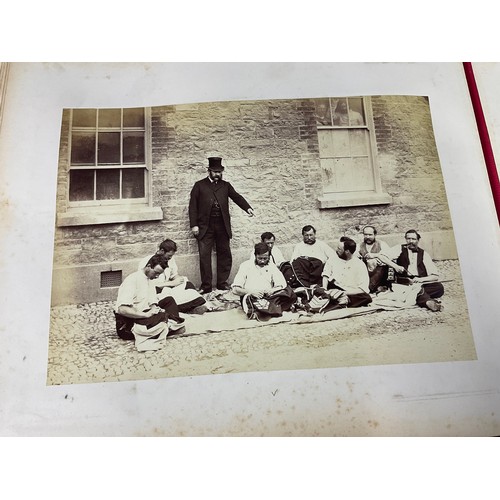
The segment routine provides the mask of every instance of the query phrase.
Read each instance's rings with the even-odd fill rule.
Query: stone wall
[[[426,233],[452,229],[433,132],[427,98],[406,96],[377,97],[371,99],[376,133],[377,167],[380,172],[383,190],[392,196],[392,204],[381,206],[319,209],[318,198],[323,194],[313,100],[287,100],[226,102],[157,107],[151,109],[151,148],[153,191],[153,205],[162,207],[164,218],[160,221],[56,228],[54,266],[67,270],[77,266],[100,265],[136,259],[154,251],[158,243],[167,237],[174,239],[192,272],[197,270],[197,244],[190,232],[187,209],[190,190],[194,182],[206,176],[207,156],[223,156],[224,176],[255,208],[258,217],[250,218],[232,203],[233,250],[248,253],[263,231],[273,231],[280,246],[292,245],[299,240],[302,226],[312,223],[317,229],[318,238],[330,241],[344,234],[359,239],[362,226],[368,223],[376,225],[380,234],[399,234],[412,227]],[[68,127],[69,113],[64,113],[61,140],[57,206],[59,211],[66,210]],[[197,274],[192,280],[197,283]]]

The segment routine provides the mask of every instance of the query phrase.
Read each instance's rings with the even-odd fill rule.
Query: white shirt
[[[341,259],[336,255],[335,257],[331,258],[326,262],[322,275],[327,277],[329,281],[335,280],[335,284],[342,288],[359,288],[368,294],[369,290],[369,277],[367,269],[363,262],[353,256],[349,261]]]
[[[438,271],[428,252],[424,251],[423,258],[423,263],[427,271],[427,275],[439,275]],[[410,264],[407,270],[411,275],[415,276],[419,276],[417,265],[417,252],[408,251],[409,260]],[[394,261],[400,256],[402,252],[401,245],[397,245],[387,250],[384,254],[390,259]]]
[[[175,261],[175,257],[172,257],[168,262],[168,266],[160,276],[152,281],[154,285],[159,287],[174,278],[178,275],[178,267]],[[138,268],[139,272],[145,267],[152,256],[143,258],[139,263]]]
[[[283,262],[285,261],[283,254],[277,246],[273,246],[271,253],[271,262],[272,262],[277,266],[278,266]],[[249,256],[249,260],[254,260],[255,256],[255,252],[256,251],[252,250]]]
[[[314,244],[307,244],[303,242],[298,243],[294,248],[291,259],[292,261],[299,257],[311,257],[316,258],[320,260],[324,263],[331,257],[337,256],[334,250],[321,240],[316,240]]]
[[[244,289],[256,291],[265,291],[277,286],[284,288],[286,287],[286,281],[283,275],[279,270],[276,265],[271,262],[265,266],[261,267],[255,264],[255,257],[250,260],[245,261],[241,264],[231,287],[238,286]]]
[[[119,287],[115,308],[116,313],[121,305],[131,306],[139,311],[143,311],[149,309],[151,305],[157,303],[157,299],[155,287],[152,280],[148,279],[142,270],[133,273],[126,278]]]

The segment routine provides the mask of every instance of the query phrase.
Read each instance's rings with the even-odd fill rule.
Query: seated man
[[[264,232],[261,236],[261,242],[266,244],[268,246],[270,253],[270,262],[274,263],[278,268],[285,260],[282,253],[279,248],[275,244],[275,237],[273,233],[269,232]],[[255,257],[253,249],[249,257],[250,260],[254,260]]]
[[[155,288],[152,282],[164,271],[169,261],[162,255],[153,255],[144,268],[129,275],[119,287],[115,310],[117,332],[120,337],[126,340],[135,340],[136,346],[139,351],[156,350],[160,348],[168,333],[173,332],[180,333],[184,327],[185,320],[180,318],[177,305],[172,297],[167,297],[158,302]]]
[[[240,266],[231,288],[234,294],[239,295],[243,307],[248,316],[251,318],[256,306],[261,309],[266,309],[269,316],[280,316],[283,311],[289,310],[295,300],[295,295],[289,286],[288,288],[284,277],[275,264],[270,262],[270,255],[268,246],[264,243],[256,243],[254,250],[254,259],[245,261]]]
[[[396,271],[396,282],[407,284],[422,284],[421,288],[416,298],[416,304],[421,307],[425,307],[434,312],[441,311],[441,304],[436,299],[441,297],[444,293],[444,288],[442,284],[438,282],[439,276],[437,269],[432,259],[428,253],[419,247],[421,236],[416,230],[410,229],[405,234],[406,244],[396,246],[391,248],[383,254],[373,254],[378,258]]]
[[[316,229],[311,225],[307,225],[302,228],[302,235],[303,241],[299,243],[295,246],[292,254],[291,261],[301,257],[312,258],[319,259],[324,264],[331,257],[336,255],[332,248],[322,241],[316,239]]]
[[[388,266],[379,259],[372,257],[373,254],[385,253],[389,249],[388,245],[383,241],[376,238],[377,232],[376,227],[368,225],[363,228],[363,241],[359,246],[357,255],[365,264],[367,268],[370,280],[369,285],[369,289],[370,293],[375,293],[387,290],[388,285],[387,281],[388,271]]]
[[[337,307],[360,307],[369,304],[372,300],[369,294],[369,276],[365,265],[357,258],[355,258],[356,246],[356,242],[350,238],[344,236],[341,237],[336,250],[336,256],[329,259],[325,265],[322,277],[322,285],[324,289],[330,290],[331,303],[336,307],[329,307],[325,310],[333,309]]]
[[[331,257],[336,257],[335,252],[325,243],[316,239],[316,230],[312,225],[307,225],[302,228],[302,233],[303,241],[295,246],[292,254],[291,261],[283,263],[280,269],[284,275],[287,282],[293,289],[318,285],[321,283],[321,275],[326,261]]]
[[[193,312],[204,312],[209,309],[203,307],[207,302],[196,289],[196,288],[186,277],[178,275],[178,267],[175,261],[174,255],[177,250],[177,245],[172,239],[166,239],[160,244],[156,254],[165,256],[168,262],[168,266],[160,276],[153,281],[153,283],[157,289],[158,300],[161,300],[168,296],[173,297],[178,305],[179,311],[184,313]],[[146,257],[139,262],[138,270],[143,269],[150,257]]]

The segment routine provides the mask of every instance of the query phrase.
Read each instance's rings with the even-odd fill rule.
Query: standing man
[[[377,232],[375,227],[371,225],[368,225],[363,228],[363,242],[359,245],[358,256],[366,265],[370,279],[369,288],[370,293],[375,293],[378,291],[386,291],[381,287],[387,287],[388,266],[379,259],[373,257],[372,254],[386,253],[389,249],[389,246],[383,241],[376,238]]]
[[[421,288],[417,296],[416,301],[418,306],[427,308],[434,312],[441,311],[441,304],[435,300],[444,294],[444,288],[442,284],[438,282],[439,276],[437,269],[432,259],[428,253],[419,247],[421,236],[416,230],[410,229],[405,234],[406,244],[396,246],[391,248],[384,254],[374,255],[389,266],[395,269],[399,277],[406,278],[407,284],[421,284]]]
[[[217,262],[217,273],[216,282],[218,290],[229,290],[230,288],[227,282],[231,271],[232,261],[230,242],[232,235],[229,208],[229,197],[233,200],[236,204],[250,216],[254,216],[253,210],[243,196],[236,192],[232,185],[222,179],[223,166],[221,157],[209,157],[208,162],[208,177],[195,183],[191,192],[189,206],[189,216],[191,229],[198,242],[201,282],[200,292],[205,293],[212,292],[212,275],[211,256],[214,243],[216,248]]]

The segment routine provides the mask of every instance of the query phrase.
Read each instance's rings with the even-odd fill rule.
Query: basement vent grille
[[[111,271],[101,272],[100,288],[104,288],[119,287],[122,282],[122,271],[121,270],[117,271]]]

